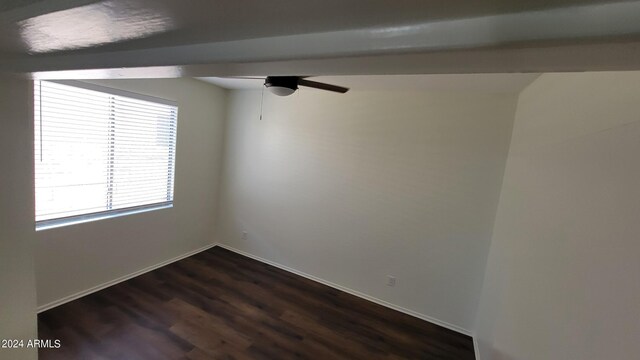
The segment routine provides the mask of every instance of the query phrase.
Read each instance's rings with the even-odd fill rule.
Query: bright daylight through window
[[[153,209],[169,207],[173,204],[177,118],[178,107],[171,101],[75,81],[58,82],[36,81],[34,86],[35,122],[34,132],[35,162],[36,229],[41,229]]]

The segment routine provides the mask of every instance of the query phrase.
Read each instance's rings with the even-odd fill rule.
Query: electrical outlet
[[[388,275],[387,278],[387,286],[388,286],[392,287],[396,285],[396,278],[394,276]]]
[[[242,240],[247,240],[248,238],[248,233],[245,231],[243,231],[242,234]]]

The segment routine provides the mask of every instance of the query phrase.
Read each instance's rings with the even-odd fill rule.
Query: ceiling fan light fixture
[[[287,87],[279,86],[269,86],[268,89],[274,94],[280,96],[287,96],[293,94],[296,90],[297,89]]]
[[[265,80],[264,86],[268,89],[274,94],[280,96],[287,96],[293,94],[298,88],[298,78],[294,76],[268,76]]]

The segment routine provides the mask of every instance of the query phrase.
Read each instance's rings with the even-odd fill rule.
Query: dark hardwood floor
[[[294,359],[474,359],[472,341],[469,337],[390,309],[215,246],[209,250],[39,314],[39,338],[44,339],[59,339],[63,346],[58,349],[40,349],[40,360],[55,359]]]

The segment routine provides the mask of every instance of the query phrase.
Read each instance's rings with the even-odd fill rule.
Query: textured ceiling
[[[640,1],[574,0],[393,0],[241,0],[104,0],[9,0],[0,2],[0,72],[27,74],[36,77],[79,76],[79,71],[90,72],[98,77],[203,76],[253,75],[257,74],[286,75],[426,74],[435,73],[577,71],[616,69],[637,69],[640,65]],[[603,57],[601,52],[613,45],[625,43]]]
[[[0,2],[0,53],[48,53],[67,50],[100,48],[112,50],[135,49],[233,40],[372,27],[389,27],[438,20],[518,12],[573,5],[608,2],[593,0],[558,0],[554,1],[528,0],[524,1],[500,0],[372,0],[365,1],[355,0],[244,0],[240,1],[222,0],[215,1],[205,0],[176,1],[170,0],[92,1],[88,0],[12,0]]]

